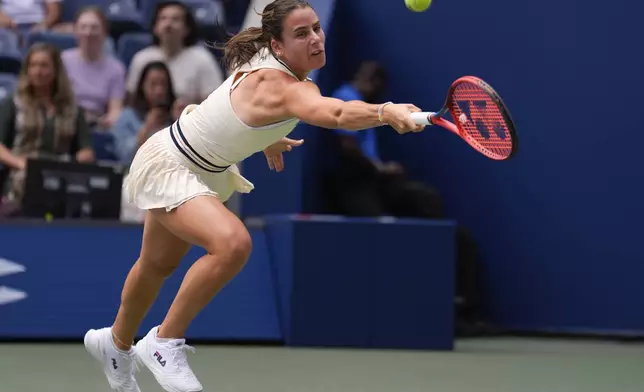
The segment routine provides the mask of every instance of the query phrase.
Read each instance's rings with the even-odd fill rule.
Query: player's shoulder
[[[269,89],[273,91],[282,91],[286,89],[291,85],[298,81],[284,72],[276,69],[266,68],[255,70],[253,73],[257,78],[259,83],[264,87]]]
[[[288,84],[285,91],[287,94],[292,93],[305,92],[309,93],[313,92],[319,94],[321,93],[319,88],[311,79],[297,80],[291,78],[292,83]]]
[[[285,72],[281,70],[273,68],[261,68],[254,71],[264,79],[279,82],[289,83],[294,82],[298,81],[292,77]]]
[[[295,78],[291,75],[281,70],[275,69],[263,69],[257,71],[262,73],[261,74],[264,80],[268,81],[285,89],[292,88],[317,88],[317,85],[308,78],[304,80],[299,80]]]

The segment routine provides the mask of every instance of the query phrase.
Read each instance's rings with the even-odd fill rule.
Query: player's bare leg
[[[189,244],[181,240],[163,227],[148,212],[144,228],[142,251],[138,260],[132,268],[126,280],[122,295],[122,301],[113,327],[87,331],[84,341],[86,348],[95,359],[100,363],[112,389],[123,392],[140,392],[139,388],[134,376],[135,364],[135,350],[131,347],[134,337],[141,322],[157,295],[166,277],[174,271],[189,248]]]
[[[154,211],[154,217],[168,229],[187,242],[193,243],[206,249],[208,254],[197,260],[187,273],[171,307],[161,326],[153,328],[136,346],[137,355],[150,370],[163,388],[168,391],[192,392],[201,391],[202,387],[188,365],[185,350],[193,350],[185,342],[184,335],[189,325],[197,315],[212,299],[243,267],[250,253],[251,247],[250,235],[241,221],[217,199],[211,196],[199,196],[187,202],[172,212]]]
[[[121,295],[121,304],[112,329],[117,347],[124,350],[129,349],[141,323],[157,296],[164,282],[179,265],[181,261],[192,245],[181,239],[168,230],[155,218],[153,213],[148,212],[146,218],[144,229],[141,253],[139,258],[128,275]]]

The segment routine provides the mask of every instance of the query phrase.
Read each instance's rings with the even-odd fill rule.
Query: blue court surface
[[[495,338],[460,340],[454,352],[379,351],[371,350],[311,349],[276,347],[241,347],[196,345],[196,353],[189,355],[189,361],[204,386],[204,391],[233,392],[528,392],[641,392],[644,385],[644,346],[640,344],[534,339]],[[106,380],[84,349],[81,343],[57,344],[16,344],[0,344],[0,391],[94,392],[109,391]],[[162,391],[146,368],[137,375],[142,391]]]

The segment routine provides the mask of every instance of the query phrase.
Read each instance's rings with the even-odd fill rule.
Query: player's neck
[[[295,75],[298,79],[298,80],[302,81],[306,80],[310,72],[300,71],[297,70],[287,66],[287,67],[291,73]]]
[[[290,66],[283,60],[277,56],[274,56],[276,60],[280,63],[285,67],[301,81],[305,80],[311,72],[298,71]]]
[[[310,72],[294,72],[294,73],[299,80],[302,81],[306,80]]]

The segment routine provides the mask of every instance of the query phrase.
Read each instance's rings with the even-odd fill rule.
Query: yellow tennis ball
[[[406,3],[407,8],[415,12],[422,12],[428,9],[431,4],[431,0],[405,0],[405,5]]]

